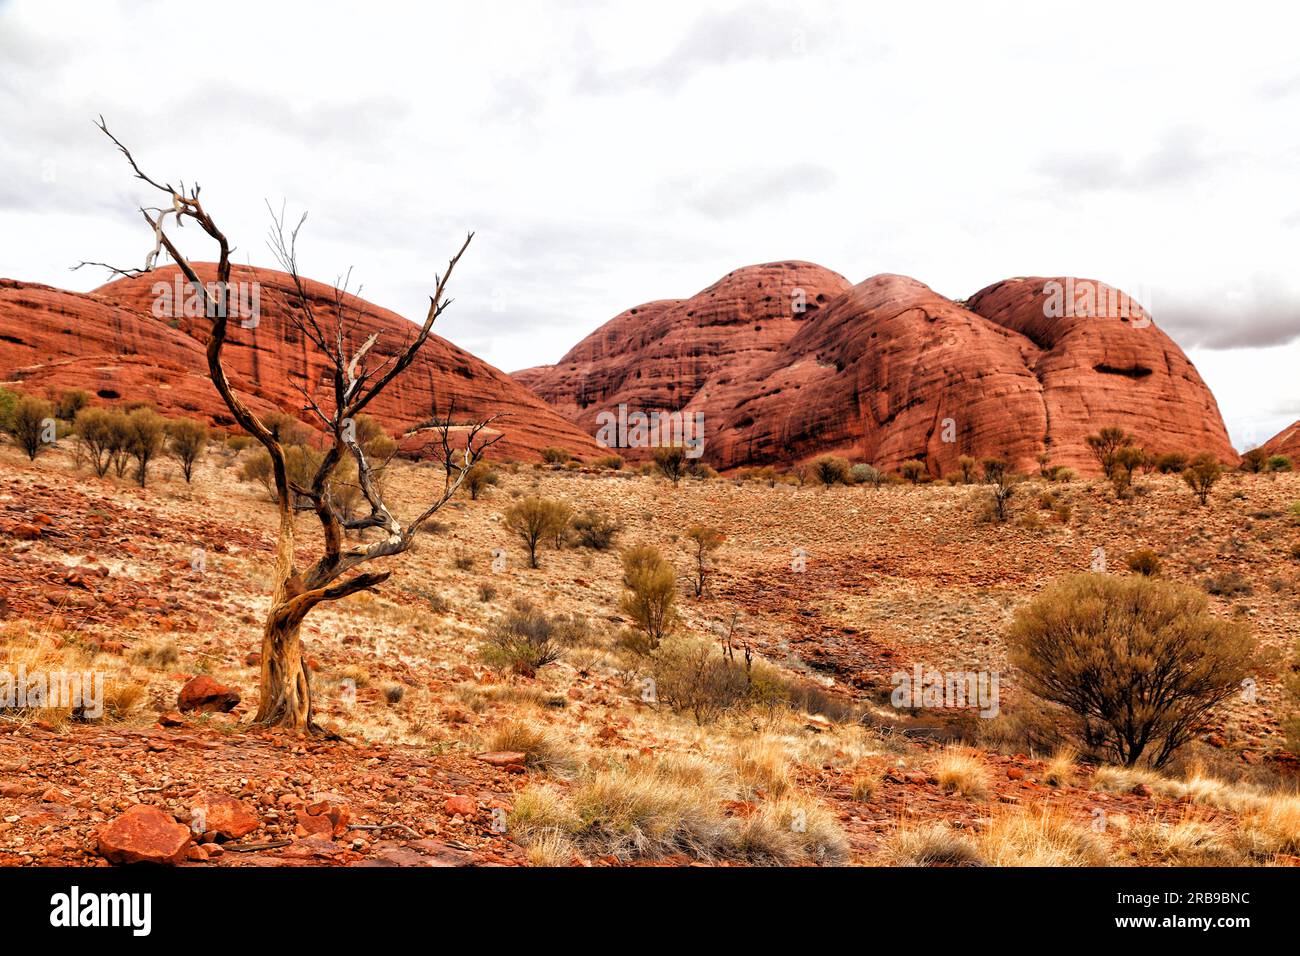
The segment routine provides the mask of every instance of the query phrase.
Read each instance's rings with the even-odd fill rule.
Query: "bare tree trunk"
[[[261,698],[254,722],[259,725],[305,731],[312,730],[312,709],[310,678],[302,652],[299,624],[287,625],[279,612],[284,609],[281,605],[272,609],[263,632],[261,674]]]
[[[307,731],[312,729],[312,711],[310,677],[303,657],[300,632],[302,618],[293,614],[288,606],[289,600],[303,593],[302,583],[294,568],[295,530],[295,514],[287,499],[278,501],[280,525],[276,551],[274,588],[271,606],[263,629],[259,707],[254,720],[255,724]]]

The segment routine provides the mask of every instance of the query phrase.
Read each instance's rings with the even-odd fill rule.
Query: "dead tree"
[[[469,470],[495,440],[481,435],[494,418],[456,426],[451,407],[441,416],[433,410],[434,427],[440,438],[443,484],[420,514],[404,523],[389,509],[376,474],[379,466],[369,460],[356,433],[355,419],[411,364],[428,339],[434,322],[451,303],[443,295],[455,267],[474,236],[470,233],[436,282],[425,321],[397,352],[377,364],[371,358],[379,332],[356,343],[359,309],[349,307],[345,280],[325,315],[318,315],[297,266],[296,241],[305,216],[286,237],[284,217],[273,214],[269,247],[292,280],[299,309],[288,317],[325,360],[325,379],[316,395],[301,386],[307,411],[323,430],[328,446],[308,485],[290,478],[283,445],[233,390],[222,361],[229,317],[230,244],[200,201],[200,189],[161,183],[143,173],[128,149],[108,129],[101,116],[98,125],[128,160],[137,178],[167,196],[168,205],[140,208],[153,233],[154,245],[142,269],[120,269],[97,262],[117,275],[136,276],[151,272],[165,250],[191,284],[212,324],[206,350],[210,378],[238,424],[265,448],[271,459],[279,524],[271,605],[263,628],[259,706],[254,723],[325,735],[313,719],[310,677],[299,632],[305,616],[318,605],[372,589],[388,579],[392,572],[366,569],[371,562],[408,551],[423,524],[455,495]],[[178,228],[190,219],[219,246],[215,282],[206,286],[163,228],[169,215]],[[369,513],[355,519],[342,514],[328,488],[348,455],[356,462],[356,482]],[[298,568],[295,553],[295,517],[303,509],[315,512],[323,533],[322,553],[305,568]],[[345,532],[378,529],[383,537],[347,546]],[[452,435],[463,431],[463,447]]]

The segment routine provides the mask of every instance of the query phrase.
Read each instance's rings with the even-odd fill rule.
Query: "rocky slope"
[[[584,340],[554,366],[526,370],[515,375],[579,426],[596,433],[598,413],[619,406],[705,413],[706,461],[720,468],[797,460],[832,451],[891,470],[909,458],[923,459],[933,475],[952,471],[959,455],[1006,457],[1022,470],[1037,468],[1036,457],[1047,451],[1055,463],[1089,471],[1095,467],[1082,438],[1101,425],[1122,425],[1151,450],[1211,451],[1227,462],[1236,460],[1214,398],[1184,354],[1133,301],[1092,280],[1020,278],[991,285],[964,303],[951,301],[911,278],[882,274],[850,288],[838,275],[805,263],[781,263],[738,270],[692,299],[654,303],[620,315]],[[797,285],[809,290],[807,314],[749,324],[764,309],[789,308],[789,289]],[[1054,282],[1068,302],[1050,302]]]
[[[173,284],[177,270],[168,266],[149,276],[112,282],[87,295],[11,280],[0,280],[0,380],[15,388],[36,394],[56,393],[69,388],[84,388],[102,402],[150,400],[166,414],[200,416],[219,426],[232,424],[226,408],[206,376],[206,319],[174,315],[185,310],[168,303],[161,316],[154,316],[155,283]],[[427,420],[433,406],[441,411],[454,401],[458,420],[499,415],[497,426],[505,436],[494,449],[499,457],[535,458],[541,449],[552,444],[580,454],[594,451],[594,442],[508,376],[434,334],[413,364],[368,410],[399,435]],[[292,303],[287,276],[279,272],[238,267],[231,281],[260,284],[260,319],[254,328],[233,321],[226,357],[231,379],[257,411],[279,408],[297,413],[304,405],[298,387],[321,381],[323,362],[288,319]],[[358,342],[375,331],[382,334],[371,354],[380,361],[407,343],[416,330],[405,318],[354,297],[345,300]],[[333,289],[308,281],[308,292],[318,313],[333,306]],[[199,265],[202,278],[213,279],[214,266]],[[415,433],[404,444],[418,449],[423,438]]]

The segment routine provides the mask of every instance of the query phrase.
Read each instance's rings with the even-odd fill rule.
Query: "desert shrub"
[[[54,406],[48,401],[30,396],[21,396],[15,401],[5,417],[4,428],[15,443],[19,445],[32,461],[43,451],[52,445],[57,435]]]
[[[877,488],[883,480],[883,473],[870,464],[858,463],[850,467],[848,479],[851,484],[869,485]]]
[[[1058,482],[1067,483],[1073,480],[1075,476],[1074,470],[1068,467],[1061,466],[1053,469],[1051,480]]]
[[[1088,574],[1063,579],[1017,613],[1008,641],[1011,662],[1023,673],[1028,691],[1066,710],[1075,720],[1074,732],[1088,747],[1103,748],[1126,766],[1134,765],[1146,754],[1154,765],[1161,766],[1201,728],[1209,712],[1236,691],[1254,663],[1254,643],[1244,625],[1217,619],[1208,613],[1204,595],[1192,589],[1156,579]]]
[[[815,480],[825,488],[846,483],[849,473],[849,464],[845,459],[832,455],[822,455],[812,463],[812,474]]]
[[[75,421],[78,413],[89,406],[90,396],[88,392],[78,389],[71,389],[65,391],[61,394],[57,403],[56,414],[59,419],[69,422]]]
[[[480,603],[489,603],[495,599],[497,595],[497,588],[490,583],[479,584],[477,596]]]
[[[251,436],[242,434],[233,434],[226,437],[224,441],[225,447],[237,455],[242,451],[252,445],[254,441]]]
[[[525,544],[529,554],[530,567],[539,568],[538,555],[539,545],[546,539],[553,539],[564,532],[571,509],[566,505],[553,499],[548,499],[537,496],[527,496],[510,506],[505,513],[504,526]]]
[[[977,479],[979,464],[974,457],[963,455],[957,459],[958,468],[961,476],[962,483],[967,484],[971,484]]]
[[[1134,471],[1147,461],[1147,455],[1143,449],[1133,444],[1127,444],[1115,449],[1111,458],[1110,470],[1108,475],[1117,493],[1124,493],[1131,485]]]
[[[293,416],[282,412],[272,412],[262,416],[262,421],[276,441],[285,446],[305,445],[309,441],[310,431],[303,423]]]
[[[149,408],[138,408],[126,417],[127,451],[136,464],[136,480],[142,488],[146,486],[149,466],[163,450],[166,436],[166,420]]]
[[[689,637],[680,637],[661,645],[651,654],[651,672],[657,701],[670,707],[674,712],[691,714],[698,726],[716,720],[721,714],[745,700],[749,696],[750,682],[743,666],[725,656],[713,643]]]
[[[1242,455],[1240,465],[1240,470],[1250,473],[1257,473],[1263,470],[1266,461],[1268,457],[1268,453],[1263,448],[1254,448],[1247,451]]]
[[[626,591],[621,600],[620,607],[644,636],[646,650],[653,651],[674,628],[678,619],[676,609],[676,575],[672,567],[657,549],[650,545],[641,545],[628,550],[622,555],[623,581]]]
[[[987,482],[988,488],[984,498],[986,519],[1001,522],[1007,521],[1009,502],[1015,496],[1017,481],[1016,476],[1005,470],[993,472],[993,477]]]
[[[1291,459],[1284,455],[1278,454],[1269,456],[1265,461],[1262,470],[1267,473],[1291,472],[1293,469],[1293,464]]]
[[[507,612],[491,625],[480,653],[483,660],[491,666],[531,677],[541,668],[559,659],[563,650],[557,639],[555,621],[525,599],[517,599]]]
[[[206,447],[208,439],[207,424],[197,420],[184,418],[170,422],[167,427],[167,450],[180,464],[185,481],[189,483],[192,479],[193,471],[196,463]]]
[[[1161,474],[1180,474],[1190,462],[1189,456],[1185,452],[1175,451],[1161,453],[1155,457],[1155,470]]]
[[[1159,576],[1161,566],[1160,558],[1154,550],[1147,548],[1141,548],[1130,553],[1125,557],[1126,564],[1130,571],[1149,577]]]
[[[543,459],[546,463],[554,465],[563,465],[570,461],[572,457],[568,451],[558,447],[550,446],[543,449],[541,453]]]
[[[1230,569],[1207,579],[1204,583],[1205,590],[1210,594],[1223,597],[1233,597],[1241,595],[1249,595],[1253,593],[1253,587],[1245,576],[1238,569]]]
[[[1134,445],[1134,437],[1118,426],[1101,427],[1098,432],[1085,436],[1085,443],[1096,459],[1106,479],[1114,480],[1118,454],[1120,449]]]
[[[925,463],[919,460],[913,459],[902,462],[899,467],[899,472],[902,478],[912,484],[917,484],[921,479],[927,473]]]
[[[1199,453],[1182,473],[1183,480],[1190,487],[1202,506],[1206,505],[1211,491],[1221,478],[1223,473],[1222,465],[1211,453]]]
[[[656,448],[653,453],[653,460],[654,466],[665,478],[666,476],[675,486],[685,474],[687,467],[686,449],[682,446],[673,445]]]
[[[621,524],[615,519],[589,508],[573,517],[571,524],[575,542],[578,546],[600,551],[607,550],[612,547],[621,529]]]
[[[592,463],[593,467],[604,470],[621,470],[625,463],[622,456],[615,454],[612,454],[596,458]]]
[[[987,457],[980,461],[984,483],[992,483],[1010,474],[1010,464],[1006,460],[994,457]]]
[[[703,597],[713,569],[713,555],[725,541],[726,536],[716,528],[699,523],[693,523],[685,534],[687,546],[690,551],[694,569],[692,584],[696,598]]]
[[[462,485],[468,492],[472,500],[476,500],[485,489],[499,484],[499,477],[496,471],[487,462],[480,460],[470,467],[465,474]]]
[[[457,570],[468,571],[472,571],[475,567],[476,561],[473,555],[461,546],[458,545],[453,552],[452,564]]]
[[[241,466],[239,476],[241,481],[259,483],[274,497],[273,462],[268,452],[262,451],[245,460]]]

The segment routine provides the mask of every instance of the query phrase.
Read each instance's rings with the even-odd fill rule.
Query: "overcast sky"
[[[1215,393],[1237,447],[1263,441],[1300,416],[1300,21],[1290,4],[977,3],[577,2],[163,4],[0,0],[0,275],[87,291],[106,277],[67,269],[79,259],[142,264],[151,243],[134,208],[149,196],[91,122],[100,112],[155,177],[201,182],[206,206],[236,245],[236,260],[268,266],[266,200],[311,213],[302,238],[302,271],[327,282],[353,265],[365,297],[408,316],[423,316],[433,278],[468,228],[478,233],[452,284],[455,303],[436,331],[506,371],[556,360],[578,339],[625,308],[650,299],[689,296],[737,266],[782,259],[809,259],[859,281],[880,272],[906,273],[955,298],[1012,275],[1076,275],[1106,280],[1131,292],[1187,351]],[[189,229],[188,252],[211,256]]]

